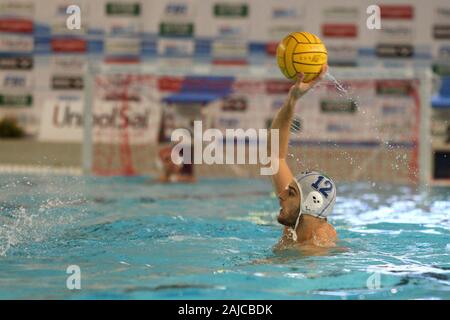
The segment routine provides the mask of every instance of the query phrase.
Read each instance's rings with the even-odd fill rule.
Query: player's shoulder
[[[335,229],[331,224],[327,222],[320,226],[316,232],[316,234],[321,241],[328,243],[332,243],[334,244],[337,240],[337,233]]]

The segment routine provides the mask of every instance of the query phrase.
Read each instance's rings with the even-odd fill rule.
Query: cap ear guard
[[[320,214],[322,206],[323,206],[324,202],[323,197],[320,193],[316,191],[311,191],[308,195],[304,201],[302,201],[301,212],[314,215],[316,214]]]

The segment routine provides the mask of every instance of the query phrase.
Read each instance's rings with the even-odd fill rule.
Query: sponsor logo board
[[[86,52],[87,48],[87,45],[86,40],[82,39],[52,39],[51,42],[51,47],[53,52],[68,52],[81,53]]]
[[[344,113],[351,114],[356,113],[357,109],[357,105],[356,105],[355,101],[347,99],[324,99],[320,101],[320,109],[322,113]]]
[[[15,94],[0,94],[0,107],[31,107],[33,104],[33,96],[30,94],[24,94],[26,95],[20,94],[21,95]]]
[[[438,40],[446,39],[446,40],[450,39],[450,24],[446,24],[448,25],[434,25],[433,28],[433,35],[435,39],[440,39]]]
[[[1,73],[0,74],[0,87],[10,89],[28,89],[32,88],[33,84],[33,81],[32,74],[27,72],[17,73],[3,72]]]
[[[31,36],[8,35],[0,35],[0,51],[10,53],[10,52],[29,53],[33,52],[34,44],[34,40]]]
[[[377,56],[381,58],[410,58],[414,56],[414,49],[413,45],[409,44],[378,44],[375,49],[376,55]]]
[[[322,26],[322,35],[326,37],[335,38],[353,38],[357,37],[358,33],[357,25],[353,24],[325,24],[323,25]]]
[[[156,112],[149,104],[145,105],[140,102],[128,101],[124,109],[122,101],[105,101],[101,99],[94,99],[93,128],[93,136],[94,142],[109,143],[120,143],[124,133],[126,132],[129,139],[130,144],[148,143],[156,139],[159,117]],[[39,136],[40,141],[81,142],[83,133],[83,103],[80,98],[70,99],[59,98],[47,100],[44,104],[44,108]]]
[[[33,67],[33,58],[28,56],[17,56],[15,57],[0,57],[0,70],[31,70]]]
[[[57,90],[82,90],[84,86],[83,83],[83,77],[81,76],[69,76],[55,75],[57,76],[53,76],[51,81],[52,85],[52,89]]]
[[[221,3],[219,4],[215,4],[213,8],[213,10],[214,16],[218,17],[233,18],[243,18],[248,16],[249,12],[249,8],[247,4],[233,3]]]
[[[24,33],[28,34],[33,32],[33,21],[28,19],[18,18],[1,18],[0,21],[0,31],[3,32],[20,33]]]
[[[381,18],[384,19],[409,20],[410,20],[414,18],[414,7],[410,5],[380,5],[380,10]]]
[[[112,16],[139,16],[141,12],[141,7],[139,3],[113,2],[107,2],[106,5],[105,10],[107,15]]]

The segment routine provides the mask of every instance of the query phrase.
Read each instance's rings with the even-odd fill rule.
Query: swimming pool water
[[[272,195],[269,180],[226,179],[204,179],[193,185],[168,185],[150,184],[148,178],[101,178],[1,175],[0,180],[0,299],[39,299],[450,299],[450,188],[438,188],[420,192],[411,187],[360,183],[338,185],[338,196],[334,214],[329,218],[339,233],[341,251],[334,251],[324,256],[305,256],[292,252],[280,254],[271,252],[282,232],[276,220],[279,204]],[[67,290],[68,265],[78,265],[81,270],[81,290]]]

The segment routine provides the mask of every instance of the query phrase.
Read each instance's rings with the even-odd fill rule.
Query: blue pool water
[[[304,256],[295,252],[276,254],[271,250],[282,232],[275,218],[279,207],[276,199],[272,197],[270,181],[237,179],[221,180],[205,179],[194,185],[165,185],[149,184],[147,178],[90,178],[4,175],[0,177],[0,298],[39,299],[333,299],[450,299],[450,189],[440,188],[420,192],[410,187],[360,183],[338,185],[338,198],[332,220],[341,239],[340,247],[345,249],[331,252],[323,256]],[[66,285],[68,265],[78,265],[81,270],[81,290],[68,290]]]

